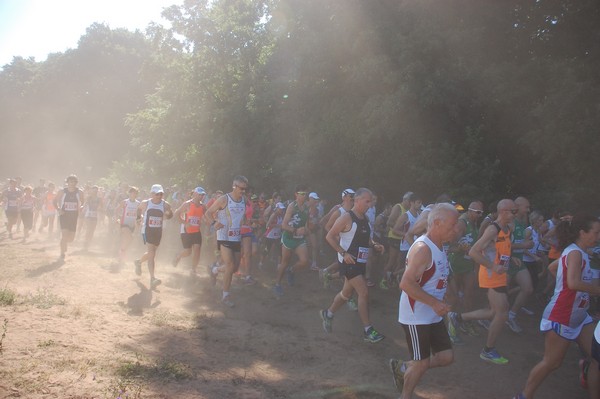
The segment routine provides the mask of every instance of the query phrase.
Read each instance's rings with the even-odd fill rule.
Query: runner
[[[283,203],[279,202],[275,206],[267,223],[267,230],[265,234],[265,248],[261,256],[261,260],[258,267],[263,267],[263,266],[267,260],[272,260],[277,267],[279,265],[281,253],[281,238],[282,230],[281,226],[283,221],[284,212],[286,208]]]
[[[245,217],[245,205],[244,194],[248,187],[248,181],[246,177],[239,175],[234,178],[232,190],[230,193],[220,196],[209,208],[206,213],[207,221],[213,226],[217,233],[217,243],[223,265],[213,264],[209,267],[209,275],[213,284],[215,285],[218,273],[224,273],[223,282],[222,303],[233,308],[234,304],[230,297],[230,288],[233,274],[239,269],[241,254],[241,237],[240,230]]]
[[[319,219],[320,221],[318,206],[320,199],[316,192],[311,192],[309,195],[309,215],[310,229],[308,234],[310,254],[312,260],[310,270],[315,271],[319,271],[320,269],[317,263],[317,257],[320,252],[318,236],[318,232],[320,228],[319,223]]]
[[[369,224],[365,214],[369,208],[373,199],[373,194],[369,189],[361,188],[356,191],[354,205],[351,210],[347,212],[337,219],[327,234],[326,239],[329,244],[338,254],[340,273],[344,278],[344,284],[342,289],[336,296],[328,309],[320,311],[324,330],[329,334],[332,330],[333,315],[356,291],[358,295],[358,312],[363,325],[363,338],[365,342],[376,343],[384,339],[383,335],[376,331],[371,324],[369,317],[368,301],[369,296],[365,278],[369,249],[372,245],[377,251],[383,251],[384,247],[380,243],[372,242]]]
[[[402,293],[400,298],[398,320],[404,331],[411,358],[410,362],[392,359],[389,363],[396,388],[401,391],[403,399],[410,399],[417,384],[428,369],[450,365],[454,357],[451,343],[443,318],[450,311],[450,306],[444,300],[449,270],[447,257],[442,248],[443,243],[453,241],[457,233],[458,211],[450,204],[438,204],[431,208],[427,220],[427,233],[416,240],[409,250],[405,270],[400,285]]]
[[[403,267],[404,265],[399,263],[400,247],[402,238],[396,235],[393,230],[394,227],[398,218],[407,211],[410,205],[409,202],[409,198],[413,193],[409,191],[404,194],[402,202],[394,205],[387,220],[387,228],[388,260],[384,267],[382,279],[379,284],[380,289],[388,290],[390,286],[392,277],[392,273],[396,270],[398,266]]]
[[[9,181],[9,187],[2,192],[2,197],[1,199],[4,204],[5,209],[5,213],[7,221],[6,225],[10,240],[13,238],[12,232],[13,226],[16,225],[19,218],[19,200],[22,195],[22,191],[17,187],[17,180],[10,178]]]
[[[74,240],[77,229],[77,225],[80,209],[83,202],[83,192],[77,187],[78,179],[76,175],[71,175],[66,178],[67,187],[58,193],[54,200],[54,205],[59,214],[59,222],[61,230],[60,253],[59,261],[64,261],[66,255],[68,244]]]
[[[82,212],[84,216],[85,230],[84,251],[88,251],[98,223],[99,213],[103,210],[102,202],[98,195],[99,187],[94,185],[90,189],[82,206]]]
[[[140,259],[134,261],[136,275],[141,275],[142,271],[141,267],[143,262],[148,261],[148,269],[150,276],[150,289],[154,289],[163,282],[155,277],[155,262],[156,252],[160,244],[162,238],[163,224],[164,219],[172,219],[173,213],[170,204],[163,199],[164,193],[163,187],[159,184],[154,184],[151,188],[150,192],[152,197],[141,202],[137,214],[142,216],[142,227],[141,231],[144,243],[146,246],[146,251]]]
[[[180,234],[182,245],[184,249],[178,253],[173,261],[173,266],[176,267],[181,259],[192,255],[192,264],[190,274],[191,277],[197,277],[197,267],[200,259],[202,242],[201,221],[203,220],[206,209],[203,203],[206,193],[202,187],[196,187],[192,193],[192,198],[186,201],[176,210],[174,215],[176,220],[182,220]]]
[[[451,336],[456,336],[464,321],[485,319],[491,321],[489,326],[486,344],[480,354],[480,359],[496,364],[503,365],[508,363],[508,359],[501,356],[495,348],[496,341],[505,323],[508,319],[508,300],[506,271],[511,257],[511,234],[510,225],[519,210],[511,199],[504,199],[498,202],[498,216],[495,222],[488,226],[481,238],[474,243],[469,252],[469,256],[480,265],[479,270],[479,286],[488,290],[488,299],[490,308],[481,309],[465,313],[450,312],[448,316],[449,320],[448,331]],[[520,264],[519,259],[514,259],[515,263]]]
[[[406,208],[406,212],[402,213],[392,228],[393,235],[396,237],[400,237],[399,253],[397,258],[396,269],[392,271],[392,275],[399,284],[401,276],[401,274],[404,269],[407,255],[414,238],[409,238],[407,235],[408,231],[412,228],[418,219],[422,205],[422,200],[417,194],[411,193],[408,198],[408,208]]]
[[[116,214],[119,215],[117,222],[120,227],[120,241],[118,259],[120,264],[125,262],[127,249],[130,246],[135,228],[141,219],[141,213],[139,218],[138,215],[138,210],[140,203],[140,201],[136,199],[138,195],[139,191],[136,187],[130,187],[128,191],[128,198],[122,201],[117,207]]]
[[[587,311],[590,303],[590,295],[600,295],[600,287],[591,281],[597,277],[589,266],[590,260],[587,251],[595,246],[600,237],[600,222],[595,216],[578,214],[569,222],[561,222],[557,228],[558,247],[564,249],[557,263],[556,282],[554,294],[545,309],[540,324],[540,329],[545,335],[545,344],[544,357],[531,371],[523,391],[515,396],[516,399],[532,399],[536,390],[548,375],[562,364],[571,341],[576,341],[581,350],[588,358],[592,356],[591,352],[594,334],[594,326],[593,321]],[[588,390],[591,398],[598,398],[600,391],[596,368],[592,379],[588,377]]]
[[[34,212],[32,229],[35,233],[37,222],[40,217],[42,213],[44,196],[47,190],[46,183],[44,179],[39,179],[39,185],[33,188],[32,194],[36,199],[34,207]]]
[[[33,190],[31,186],[26,186],[23,191],[23,194],[19,200],[19,208],[21,219],[23,224],[24,232],[23,243],[29,236],[29,234],[33,227],[33,220],[34,210],[35,204],[37,199],[31,194]]]
[[[295,195],[295,201],[291,202],[288,206],[282,222],[282,256],[281,263],[278,267],[276,281],[273,290],[277,298],[283,296],[283,290],[281,286],[281,281],[285,272],[287,276],[288,285],[292,286],[294,283],[294,273],[300,268],[308,267],[308,251],[306,239],[309,229],[307,197],[308,197],[307,186],[300,184],[296,186]],[[290,261],[293,253],[298,256],[298,260],[295,265],[288,267]]]
[[[41,209],[42,217],[38,232],[42,233],[47,226],[48,228],[48,236],[50,237],[53,235],[56,216],[56,208],[54,204],[54,200],[56,196],[55,189],[55,184],[49,181],[48,187],[46,192],[42,194],[42,211]]]

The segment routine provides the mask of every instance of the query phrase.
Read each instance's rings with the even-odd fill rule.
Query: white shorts
[[[44,209],[43,208],[42,213],[43,217],[48,217],[55,216],[56,214],[56,210],[52,210],[52,211]]]
[[[542,318],[540,324],[540,331],[545,332],[552,330],[558,335],[568,340],[573,340],[577,339],[580,334],[583,327],[588,324],[593,322],[593,319],[588,315],[581,324],[575,327],[571,327],[555,322]]]

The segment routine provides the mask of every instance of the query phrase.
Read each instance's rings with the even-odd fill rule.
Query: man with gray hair
[[[447,257],[443,250],[443,243],[452,241],[457,233],[458,211],[450,204],[442,203],[431,207],[427,220],[427,232],[415,240],[408,251],[406,269],[400,282],[401,294],[398,320],[404,330],[411,357],[409,361],[390,359],[389,363],[397,389],[401,391],[403,399],[410,399],[416,386],[426,371],[431,368],[447,366],[453,362],[453,350],[443,317],[450,311],[450,305],[444,301],[449,272],[449,266]]]

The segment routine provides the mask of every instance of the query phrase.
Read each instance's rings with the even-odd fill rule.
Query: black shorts
[[[502,287],[498,287],[490,288],[497,292],[503,294],[508,294],[508,290],[507,286],[500,286]]]
[[[202,245],[202,236],[201,232],[197,232],[193,233],[181,233],[181,241],[184,249],[188,249],[192,248],[193,245]]]
[[[393,238],[389,237],[387,237],[388,245],[391,248],[393,248],[399,251],[400,245],[402,240],[400,239]]]
[[[59,220],[61,229],[63,230],[67,230],[72,232],[76,232],[78,219],[78,212],[64,212],[63,214],[59,216]]]
[[[162,228],[148,228],[144,234],[141,236],[143,236],[144,244],[151,244],[157,246],[159,246],[161,241],[162,235]]]
[[[219,250],[223,247],[227,248],[233,251],[234,252],[241,252],[241,242],[231,241],[219,241],[221,240],[217,241],[217,245]]]
[[[433,324],[417,325],[407,325],[400,323],[404,330],[407,344],[412,360],[421,360],[429,358],[433,352],[433,354],[452,349],[452,347],[446,326],[443,320]]]
[[[405,268],[406,264],[407,254],[408,254],[408,250],[400,250],[399,252],[398,261],[397,265],[398,264],[400,268]]]
[[[33,222],[33,212],[30,208],[29,210],[21,210],[21,218],[25,230],[29,230],[32,228]]]
[[[366,264],[363,263],[349,264],[338,262],[340,267],[339,271],[340,275],[345,277],[349,280],[360,275],[366,275]]]

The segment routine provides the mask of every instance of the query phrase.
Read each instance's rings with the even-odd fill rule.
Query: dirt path
[[[330,303],[339,285],[327,290],[320,287],[315,272],[299,273],[295,287],[284,287],[286,296],[277,301],[270,292],[275,268],[269,267],[257,274],[259,284],[247,287],[235,283],[233,290],[236,306],[230,309],[221,305],[219,287],[211,287],[202,266],[200,279],[190,280],[186,259],[177,269],[169,264],[178,242],[173,238],[162,248],[157,266],[157,275],[164,281],[157,291],[149,291],[146,270],[140,279],[135,275],[132,262],[120,267],[97,246],[89,253],[83,253],[76,244],[64,264],[57,263],[58,243],[35,235],[28,244],[2,236],[0,240],[0,336],[6,332],[1,341],[0,368],[0,398],[205,398],[209,399],[232,398],[366,398],[373,399],[398,397],[386,364],[389,357],[408,357],[403,334],[396,322],[398,291],[371,290],[372,323],[388,338],[375,345],[362,342],[360,324],[357,314],[344,308],[336,314],[332,335],[323,332],[317,311]],[[497,346],[511,362],[505,367],[486,364],[478,358],[484,337],[466,338],[467,345],[456,348],[456,361],[451,367],[429,371],[417,390],[418,398],[510,398],[524,383],[530,368],[541,358],[543,342],[537,328],[541,308],[537,307],[535,317],[520,316],[525,334],[517,336],[506,329]],[[587,394],[578,384],[578,349],[572,346],[562,367],[543,384],[537,398],[586,398]],[[137,242],[131,256],[141,253],[143,247]]]

